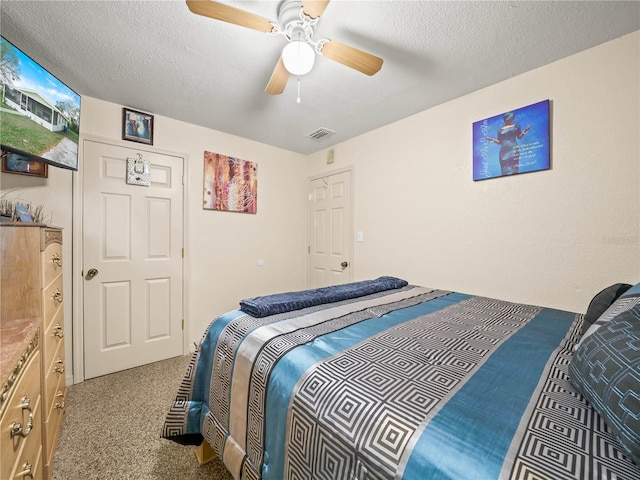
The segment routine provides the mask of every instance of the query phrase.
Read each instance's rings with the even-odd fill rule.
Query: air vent
[[[327,128],[320,128],[315,131],[307,135],[308,138],[316,139],[317,140],[335,133],[336,132]]]

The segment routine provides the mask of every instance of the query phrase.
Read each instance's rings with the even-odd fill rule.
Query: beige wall
[[[384,274],[400,276],[416,284],[583,312],[594,293],[617,281],[640,282],[640,31],[457,99],[335,146],[335,164],[326,166],[326,150],[309,157],[309,177],[353,164],[355,171],[355,230],[363,231],[364,241],[355,243],[355,279],[372,278]],[[552,100],[552,170],[474,182],[472,178],[472,122],[546,99]]]

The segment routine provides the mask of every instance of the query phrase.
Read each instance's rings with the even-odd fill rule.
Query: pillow
[[[591,325],[623,294],[633,286],[625,283],[616,283],[604,289],[594,296],[589,305],[583,321],[583,328],[582,333],[586,332]]]
[[[602,326],[585,340],[575,353],[569,365],[569,380],[600,415],[620,441],[624,449],[636,464],[640,466],[640,304],[618,315]]]
[[[621,296],[623,297],[636,296],[640,296],[640,283],[638,283],[628,290]]]
[[[409,284],[406,280],[388,276],[383,276],[373,280],[369,280],[293,292],[280,293],[240,300],[240,310],[254,317],[260,318],[277,314],[289,312],[309,307],[346,300],[394,289],[403,288]]]
[[[606,311],[589,326],[586,329],[583,325],[583,334],[574,350],[577,350],[587,337],[596,331],[602,326],[618,315],[625,311],[633,308],[640,303],[640,283],[627,290],[622,294],[612,303]],[[624,284],[615,284],[619,286]]]

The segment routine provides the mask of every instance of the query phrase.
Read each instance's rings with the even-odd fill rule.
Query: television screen
[[[0,123],[0,142],[2,150],[42,161],[51,165],[73,170],[78,169],[78,144],[80,117],[80,96],[68,87],[6,39],[0,36],[0,78],[1,88]]]

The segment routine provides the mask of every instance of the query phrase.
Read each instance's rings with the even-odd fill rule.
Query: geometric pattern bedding
[[[567,370],[582,328],[582,315],[557,310],[411,286],[400,289],[257,319],[238,311],[226,313],[211,324],[194,355],[164,424],[163,437],[192,444],[205,437],[236,479],[420,479],[424,478],[531,479],[640,478],[640,469],[625,456],[609,428],[568,381]]]
[[[587,338],[576,351],[569,367],[569,374],[573,384],[602,417],[620,441],[624,449],[638,465],[640,462],[640,305],[616,316]]]

